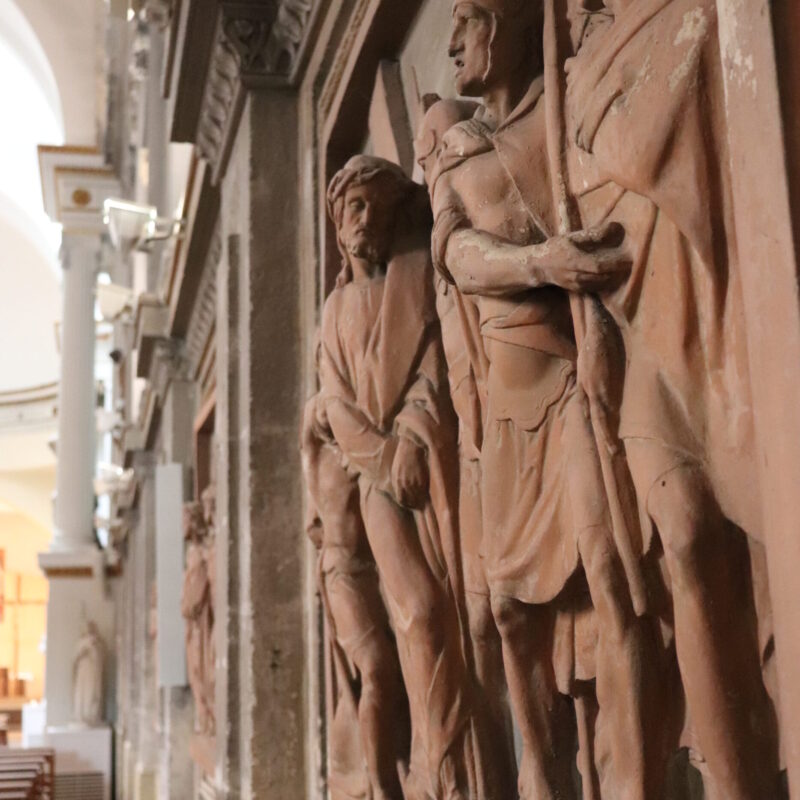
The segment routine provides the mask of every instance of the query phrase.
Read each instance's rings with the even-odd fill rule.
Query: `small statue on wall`
[[[214,706],[208,689],[209,675],[209,660],[213,645],[213,611],[207,549],[208,530],[202,504],[192,501],[184,504],[183,514],[184,536],[186,543],[184,583],[180,610],[186,622],[186,653],[188,677],[195,704],[195,728],[198,733],[209,735],[214,731],[215,718]]]
[[[209,613],[210,617],[205,650],[205,683],[206,707],[212,710],[209,729],[209,733],[213,734],[215,730],[216,678],[216,661],[217,651],[215,627],[217,581],[216,568],[216,487],[215,483],[211,483],[201,492],[201,502],[206,533],[203,543],[203,554],[205,559],[209,590]]]
[[[89,726],[96,726],[102,722],[103,712],[103,670],[104,660],[103,643],[95,623],[87,619],[81,636],[77,642],[73,665],[73,718],[76,723]]]

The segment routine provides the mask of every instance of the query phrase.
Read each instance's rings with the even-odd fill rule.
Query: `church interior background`
[[[0,797],[111,800],[785,800],[800,796],[800,501],[800,261],[800,6],[792,0],[0,0],[0,363]],[[583,534],[607,528],[605,551]]]

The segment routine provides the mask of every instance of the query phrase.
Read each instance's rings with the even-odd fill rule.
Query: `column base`
[[[94,623],[104,644],[104,703],[104,709],[113,710],[115,669],[115,609],[111,587],[105,576],[105,557],[104,552],[90,545],[74,551],[39,553],[38,561],[49,582],[49,593],[47,614],[45,692],[47,704],[46,718],[48,726],[66,726],[73,722],[73,671],[77,645],[89,622]]]

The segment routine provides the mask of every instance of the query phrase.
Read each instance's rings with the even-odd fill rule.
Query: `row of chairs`
[[[0,747],[0,800],[54,800],[54,753],[52,749],[36,748],[22,748]]]

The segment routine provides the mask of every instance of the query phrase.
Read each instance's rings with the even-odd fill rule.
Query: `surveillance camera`
[[[116,348],[109,353],[109,356],[113,363],[118,365],[124,359],[124,353],[120,349]]]

